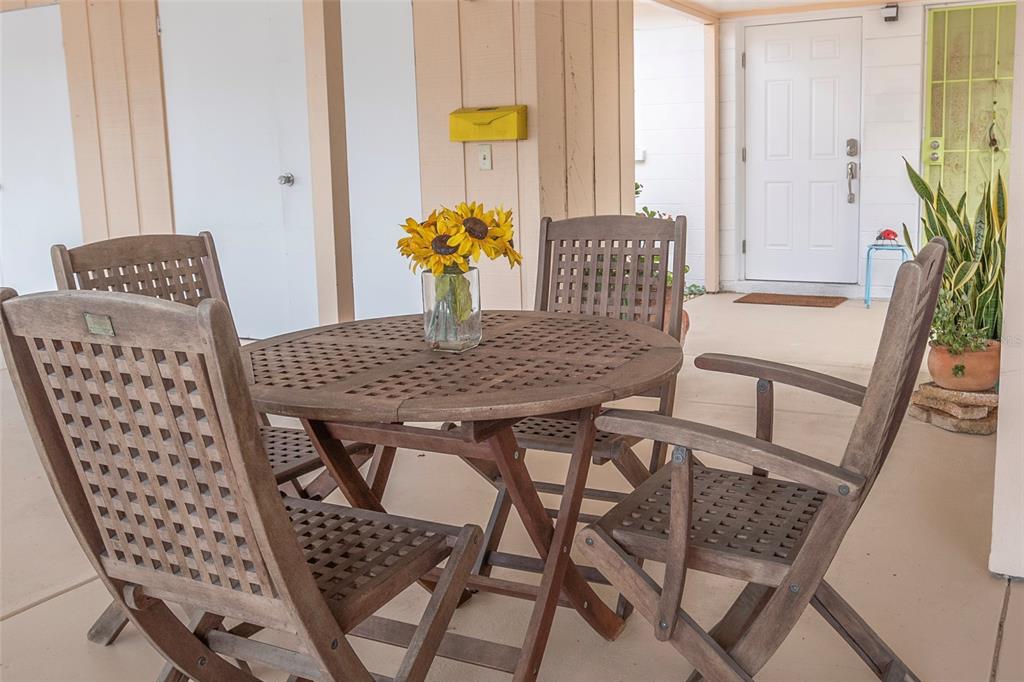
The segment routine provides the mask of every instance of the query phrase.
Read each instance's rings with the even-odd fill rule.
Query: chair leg
[[[588,526],[578,535],[576,544],[582,555],[586,558],[621,592],[652,625],[657,621],[658,603],[661,589],[633,558],[629,555],[603,530],[595,526]],[[730,657],[728,653],[683,610],[679,609],[677,613],[677,624],[669,641],[676,650],[708,677],[718,682],[752,682],[752,678]]]
[[[421,620],[412,637],[398,672],[394,677],[395,682],[419,682],[424,680],[464,590],[471,569],[479,553],[483,534],[478,528],[467,526],[462,529]]]
[[[203,640],[210,631],[220,626],[223,622],[224,617],[196,610],[190,615],[187,627],[198,639]],[[168,661],[157,678],[157,682],[187,682],[188,676],[183,673],[176,667]]]
[[[215,680],[227,682],[257,682],[257,678],[232,665],[211,650],[171,612],[163,602],[157,601],[144,609],[127,611],[129,617],[156,650],[171,664],[186,676],[181,679],[208,680]]]
[[[763,608],[774,591],[774,588],[749,582],[731,607],[719,622],[708,633],[726,650],[732,647],[739,639]],[[698,682],[704,678],[699,671],[695,671],[687,678],[687,682]]]
[[[122,606],[116,601],[112,601],[97,619],[88,631],[87,638],[91,642],[105,646],[112,644],[117,638],[129,621]]]
[[[892,680],[919,680],[882,639],[826,581],[822,580],[810,603],[865,662],[879,678],[888,682]]]

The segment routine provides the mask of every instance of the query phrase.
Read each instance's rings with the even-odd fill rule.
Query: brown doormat
[[[751,293],[733,301],[737,303],[772,305],[799,306],[804,307],[833,308],[838,306],[848,299],[844,297],[831,296],[791,295],[763,293]]]

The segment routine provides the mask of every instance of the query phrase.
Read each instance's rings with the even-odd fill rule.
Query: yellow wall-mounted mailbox
[[[451,142],[512,140],[527,139],[526,104],[506,106],[462,108],[451,113],[449,118]]]

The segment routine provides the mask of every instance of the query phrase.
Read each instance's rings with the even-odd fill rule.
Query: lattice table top
[[[627,397],[654,387],[679,370],[683,357],[679,342],[669,335],[639,323],[586,315],[513,311],[483,311],[484,340],[479,346],[460,355],[430,351],[424,342],[421,314],[351,322],[292,333],[244,346],[257,408],[265,412],[329,421],[415,422],[428,421],[468,421],[527,417],[577,409]]]

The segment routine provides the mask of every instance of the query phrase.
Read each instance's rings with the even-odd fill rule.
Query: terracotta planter
[[[668,324],[671,317],[671,310],[672,288],[670,285],[666,290],[665,298],[664,311],[665,328],[663,331],[668,331]],[[681,338],[685,339],[687,333],[690,327],[690,318],[684,306],[681,319]]]
[[[947,348],[942,346],[931,346],[927,361],[927,368],[934,382],[941,387],[951,390],[966,391],[985,391],[994,387],[998,381],[1000,364],[1000,342],[990,340],[987,347],[980,351],[969,351],[959,355],[950,354]]]

